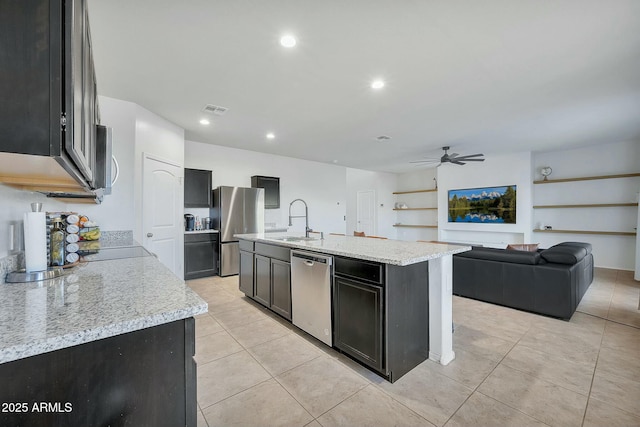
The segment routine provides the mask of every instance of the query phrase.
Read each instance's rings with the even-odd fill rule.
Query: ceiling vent
[[[228,108],[214,105],[212,104],[207,104],[202,110],[203,112],[215,115],[220,116],[224,115],[228,110]]]
[[[387,141],[391,139],[391,137],[386,135],[381,135],[374,138],[379,142],[383,142]]]

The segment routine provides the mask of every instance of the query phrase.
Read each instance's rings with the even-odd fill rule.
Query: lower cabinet
[[[240,240],[240,246],[239,289],[246,295],[285,318],[291,321],[291,269],[289,260],[289,248],[259,243],[254,246],[249,242]]]
[[[254,256],[253,252],[244,251],[243,249],[239,251],[240,256],[239,265],[239,289],[247,296],[254,298]]]
[[[217,274],[218,270],[218,233],[198,233],[194,234],[184,234],[184,276],[185,280],[211,276]]]
[[[195,323],[193,317],[148,328],[0,364],[0,402],[17,404],[9,411],[4,408],[0,413],[0,426],[60,427],[73,426],[152,426],[156,427],[197,426],[195,341]]]
[[[383,371],[383,335],[384,301],[383,287],[337,276],[334,279],[334,346],[378,371]]]
[[[271,259],[271,309],[285,318],[291,321],[291,263],[275,259]]]
[[[271,304],[271,258],[256,254],[254,260],[254,299],[269,308]]]

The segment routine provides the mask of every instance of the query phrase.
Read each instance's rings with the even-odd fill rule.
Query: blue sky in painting
[[[499,187],[488,187],[471,189],[453,190],[449,190],[448,195],[450,200],[455,194],[459,198],[466,197],[469,199],[479,200],[480,199],[494,198],[504,194],[506,190],[509,186],[501,186]],[[512,188],[516,189],[515,184]]]

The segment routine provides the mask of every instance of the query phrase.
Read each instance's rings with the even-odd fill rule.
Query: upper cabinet
[[[265,209],[275,209],[280,208],[280,202],[279,179],[278,177],[252,176],[251,179],[251,186],[254,188],[263,188],[265,191]]]
[[[212,173],[210,170],[188,169],[184,169],[184,207],[196,208],[201,207],[207,208],[212,206]]]
[[[37,191],[74,191],[79,189],[89,191],[96,189],[95,177],[96,147],[96,127],[100,121],[97,99],[97,89],[86,0],[22,0],[0,2],[0,97],[3,101],[0,106],[0,182]]]

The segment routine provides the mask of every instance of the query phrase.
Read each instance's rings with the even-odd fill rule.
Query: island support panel
[[[161,325],[6,363],[0,365],[0,403],[7,406],[0,414],[0,426],[73,426],[152,426],[157,427],[196,426],[196,364],[193,358],[195,351],[195,323],[193,317]]]
[[[452,291],[453,255],[446,255],[429,261],[429,294],[428,298],[429,314],[429,358],[445,366],[455,359],[455,355],[452,345],[452,330],[453,326],[452,315]]]
[[[388,380],[394,382],[429,357],[429,309],[428,302],[429,274],[428,261],[402,267],[393,265],[386,265],[386,319],[386,344]]]

